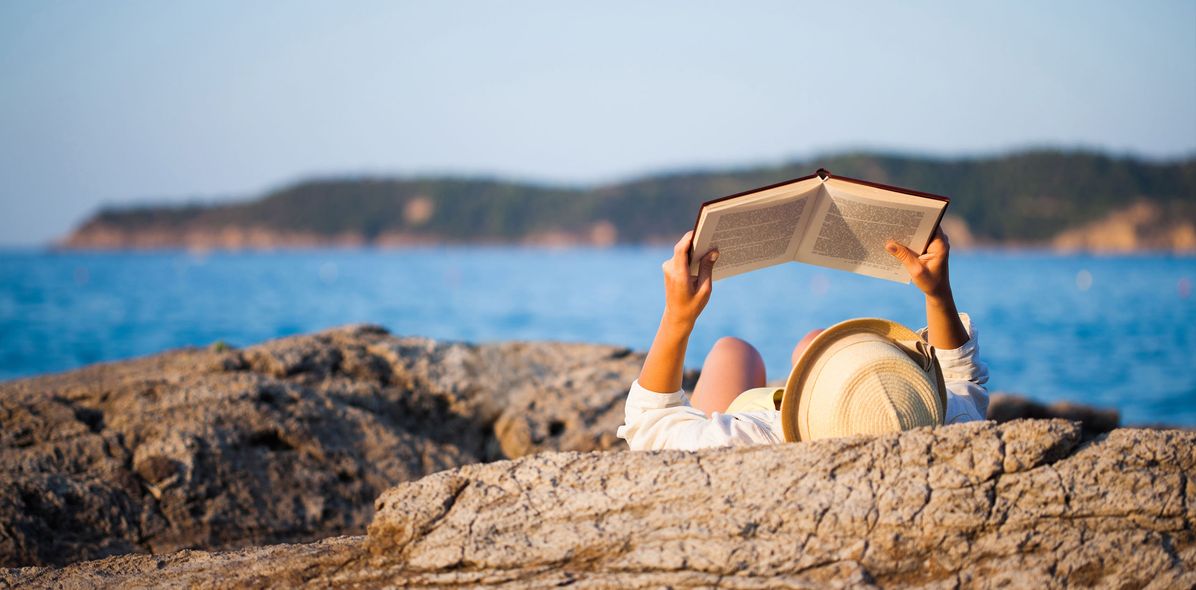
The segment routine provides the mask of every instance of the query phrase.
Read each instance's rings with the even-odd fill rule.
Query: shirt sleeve
[[[627,441],[632,450],[649,450],[670,449],[693,450],[709,447],[783,443],[779,422],[779,412],[748,412],[729,415],[716,412],[708,418],[703,412],[690,406],[688,396],[681,390],[667,394],[655,392],[642,387],[636,379],[631,386],[625,407],[625,423],[617,429],[617,436]]]
[[[988,367],[980,358],[980,352],[977,328],[966,313],[958,314],[969,338],[963,345],[954,349],[934,349],[942,370],[947,391],[947,403],[945,424],[949,424],[986,419],[989,397],[986,386],[989,375]],[[921,338],[926,339],[927,328],[923,328],[917,332]]]

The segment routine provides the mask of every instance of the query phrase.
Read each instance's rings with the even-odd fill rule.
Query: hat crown
[[[844,336],[826,348],[811,368],[808,377],[806,433],[810,439],[894,432],[925,425],[937,423],[936,386],[931,376],[893,340],[872,332],[863,332]]]

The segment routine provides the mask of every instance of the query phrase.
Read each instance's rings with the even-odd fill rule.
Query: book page
[[[905,283],[910,280],[902,265],[883,248],[887,240],[892,239],[920,253],[929,238],[945,202],[912,197],[902,199],[900,195],[883,199],[860,196],[858,191],[828,184],[827,198],[823,199],[815,213],[814,224],[807,233],[796,256],[799,261]]]
[[[718,248],[719,258],[713,269],[713,279],[718,280],[746,272],[792,260],[800,243],[801,230],[805,227],[814,200],[810,197],[819,190],[817,185],[803,192],[777,199],[758,200],[751,204],[703,211],[691,256],[690,274],[697,275],[697,258],[712,248]]]

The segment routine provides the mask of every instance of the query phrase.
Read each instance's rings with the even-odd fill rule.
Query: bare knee
[[[754,360],[759,359],[762,363],[762,357],[758,350],[748,342],[740,338],[729,336],[725,336],[717,340],[712,347],[710,353],[712,355],[724,355],[731,356],[747,360]]]
[[[707,358],[716,357],[721,357],[747,368],[749,372],[749,380],[754,381],[758,380],[763,381],[765,366],[762,356],[756,348],[748,342],[736,337],[727,336],[719,339],[713,345]]]
[[[751,356],[752,355],[759,356],[759,352],[748,342],[742,339],[731,336],[725,336],[718,339],[712,347],[712,352],[717,350],[725,353]]]
[[[761,355],[752,345],[741,339],[732,337],[724,337],[716,341],[707,355],[691,400],[691,405],[709,415],[715,412],[724,412],[735,397],[746,389],[763,386],[766,380],[765,367]]]

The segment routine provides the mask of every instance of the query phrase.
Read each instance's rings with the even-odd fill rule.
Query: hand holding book
[[[928,332],[928,341],[934,347],[946,350],[958,348],[968,340],[968,334],[959,317],[949,281],[949,242],[945,233],[938,228],[933,239],[921,255],[893,240],[886,244],[886,250],[899,261],[914,283],[925,294]]]
[[[893,257],[899,261],[915,285],[928,297],[946,297],[951,295],[949,280],[948,263],[949,244],[946,234],[939,228],[923,255],[893,240],[889,240],[885,248]]]
[[[662,264],[665,287],[665,308],[661,322],[638,379],[640,384],[651,391],[672,392],[680,389],[685,352],[689,338],[698,317],[708,303],[712,289],[712,269],[720,254],[714,250],[704,252],[703,256],[691,261],[698,263],[698,271],[695,278],[686,271],[690,263],[693,232],[687,232],[674,246],[673,256]]]
[[[693,231],[687,233],[675,244],[673,257],[662,264],[662,270],[664,275],[666,303],[665,308],[665,320],[681,325],[692,326],[709,300],[712,288],[712,269],[719,256],[718,250],[710,250],[697,260],[699,267],[696,277],[690,275],[687,271],[690,261],[689,253],[691,248]]]

